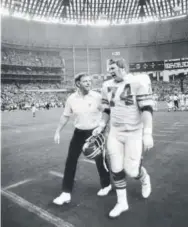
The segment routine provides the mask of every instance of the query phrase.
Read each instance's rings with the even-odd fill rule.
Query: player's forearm
[[[143,111],[142,114],[142,120],[144,127],[144,134],[152,134],[153,128],[153,118],[151,112],[147,111]]]
[[[107,125],[110,118],[110,110],[107,114],[107,112],[103,112],[102,119],[100,125],[105,128],[106,124]]]
[[[67,116],[62,115],[60,119],[60,120],[59,124],[56,130],[56,132],[59,132],[57,133],[61,132],[61,131],[65,126],[67,123],[69,119],[69,117]]]

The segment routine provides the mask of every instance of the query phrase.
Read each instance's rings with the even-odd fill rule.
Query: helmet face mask
[[[103,134],[99,134],[96,136],[92,136],[87,139],[84,145],[82,151],[83,149],[83,153],[85,157],[92,160],[97,158],[97,157],[101,155],[104,149],[105,142],[105,138]]]

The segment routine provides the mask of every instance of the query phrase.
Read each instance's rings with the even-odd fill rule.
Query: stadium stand
[[[188,158],[188,53],[188,0],[11,0],[2,0],[0,12],[1,16],[1,85],[2,143],[1,147],[2,153],[2,186],[1,190],[2,198],[2,226],[8,227],[13,226],[26,227],[35,226],[46,227],[50,226],[83,227],[121,226],[136,227],[182,227],[186,226],[188,214],[188,192],[187,188]],[[71,145],[79,152],[79,141],[69,143],[73,128],[72,115],[65,128],[61,132],[61,137],[55,133],[58,121],[62,115],[64,105],[67,98],[75,89],[74,76],[81,71],[90,74],[93,80],[93,89],[100,93],[103,82],[110,79],[108,72],[108,63],[111,58],[115,59],[124,58],[131,73],[139,75],[142,81],[142,75],[147,73],[151,77],[153,95],[139,94],[138,99],[150,101],[153,97],[153,127],[149,124],[145,125],[143,142],[153,143],[150,133],[154,136],[154,146],[150,151],[142,153],[142,161],[151,177],[152,189],[151,198],[147,201],[141,197],[141,186],[148,186],[144,182],[147,178],[142,175],[142,167],[140,174],[142,185],[127,177],[127,192],[130,205],[129,210],[119,218],[112,220],[107,217],[117,194],[113,191],[105,198],[98,198],[97,193],[100,183],[93,160],[89,160],[82,154],[79,160],[73,193],[71,202],[67,199],[68,204],[58,207],[53,203],[54,199],[61,190],[61,180],[66,178],[62,171],[66,166],[67,147]],[[122,100],[127,99],[117,111],[117,129],[124,121],[129,126],[129,120],[134,122],[135,128],[138,124],[138,116],[141,112],[136,108],[131,109],[132,101],[132,93],[129,97],[125,97],[122,92]],[[132,144],[132,137],[137,131],[130,132],[126,129],[126,144],[125,154],[133,144],[133,153],[138,142],[136,135]],[[103,143],[103,154],[109,162],[109,154]],[[78,118],[77,124],[80,119],[85,123],[90,123],[85,112],[84,117]],[[125,103],[129,111],[127,115],[120,112],[124,107]],[[112,174],[112,180],[121,176],[109,169]],[[74,138],[77,132],[81,133],[85,130],[76,126]],[[96,105],[88,102],[85,106],[89,109]],[[76,104],[84,113],[80,100]],[[121,132],[115,139],[120,139],[125,132]],[[149,105],[141,109],[152,111]],[[120,179],[120,187],[126,183]],[[114,144],[114,150],[117,154],[118,148]],[[139,101],[140,107],[146,101]],[[152,89],[148,85],[146,93]],[[112,168],[111,164],[104,167]],[[107,134],[110,129],[107,125]],[[130,143],[129,136],[131,132]]]

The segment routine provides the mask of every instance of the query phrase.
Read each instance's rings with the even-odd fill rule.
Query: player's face
[[[109,72],[116,82],[117,81],[122,81],[123,80],[123,76],[122,69],[119,68],[116,64],[112,64],[111,66],[110,64],[109,71]]]
[[[89,76],[83,76],[80,80],[79,85],[78,83],[80,90],[82,90],[84,92],[89,92],[89,91],[91,88],[91,77]]]

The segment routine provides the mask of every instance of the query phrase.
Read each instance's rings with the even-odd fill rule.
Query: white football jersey
[[[185,95],[183,94],[179,94],[178,97],[181,102],[184,102],[184,99]]]
[[[187,95],[186,93],[185,98],[186,105],[188,105],[188,93]]]
[[[106,81],[103,85],[102,92],[102,98],[103,108],[110,108],[111,111],[110,116],[110,124],[114,127],[118,128],[119,131],[131,131],[139,129],[143,127],[141,117],[141,113],[140,108],[147,106],[153,106],[152,92],[151,83],[149,76],[147,74],[134,76],[132,74],[128,74],[123,81],[118,83],[113,80]]]

